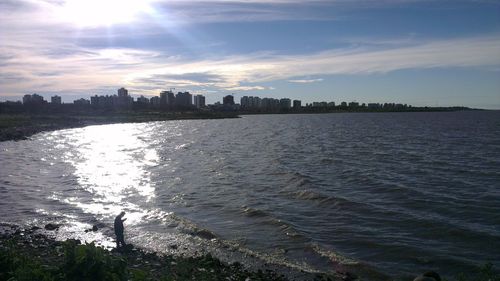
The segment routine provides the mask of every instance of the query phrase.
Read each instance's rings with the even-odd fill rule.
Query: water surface
[[[192,254],[210,252],[226,260],[249,259],[286,265],[310,271],[333,271],[348,268],[376,270],[398,278],[409,277],[431,268],[449,276],[459,271],[468,271],[486,262],[500,266],[500,112],[470,112],[442,113],[362,113],[299,115],[261,115],[222,120],[191,120],[93,126],[38,134],[28,141],[0,143],[0,213],[3,221],[27,225],[58,221],[65,224],[58,235],[94,240],[112,246],[112,220],[122,209],[127,212],[126,239],[138,245],[159,251]],[[83,233],[95,223],[101,228],[98,233]]]

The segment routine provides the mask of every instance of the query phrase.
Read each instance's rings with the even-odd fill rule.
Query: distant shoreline
[[[123,123],[134,123],[175,120],[217,119],[232,118],[240,117],[234,113],[224,113],[220,112],[214,113],[186,112],[173,112],[163,113],[165,112],[155,113],[147,112],[145,113],[115,113],[99,115],[47,114],[0,114],[0,142],[25,140],[38,133],[64,129],[77,128],[94,125],[99,125]]]
[[[483,109],[455,108],[430,108],[414,108],[410,110],[326,110],[279,112],[233,111],[210,111],[204,112],[200,111],[186,112],[153,112],[149,111],[141,112],[116,112],[95,114],[83,113],[62,113],[58,114],[40,113],[32,113],[0,114],[0,142],[25,140],[38,133],[64,129],[77,128],[94,125],[100,125],[124,123],[135,123],[159,121],[184,120],[215,119],[238,118],[242,115],[250,115],[313,114],[342,113],[386,113],[431,112],[481,111],[488,111]]]

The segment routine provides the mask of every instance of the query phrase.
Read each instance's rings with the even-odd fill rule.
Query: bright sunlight
[[[117,24],[129,23],[139,19],[139,16],[152,12],[151,1],[149,0],[66,0],[60,7],[57,12],[58,16],[66,21],[71,22],[82,27],[107,26]]]

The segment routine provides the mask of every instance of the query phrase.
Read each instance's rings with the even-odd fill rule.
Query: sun
[[[140,16],[145,14],[151,12],[151,1],[145,0],[65,0],[59,7],[57,11],[58,16],[64,20],[83,27],[87,27],[108,26],[118,24],[130,23],[139,19]]]

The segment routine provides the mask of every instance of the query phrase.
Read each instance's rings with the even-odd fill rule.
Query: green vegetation
[[[488,263],[483,266],[473,275],[462,273],[458,274],[456,278],[457,281],[500,281],[500,275],[499,273],[495,273],[492,263]]]
[[[102,280],[121,281],[143,281],[156,280],[160,281],[207,280],[253,280],[264,280],[279,281],[286,280],[288,278],[270,269],[250,271],[239,263],[226,264],[210,255],[198,257],[159,256],[153,253],[147,253],[140,250],[132,249],[117,251],[108,251],[91,243],[82,245],[78,240],[56,241],[41,234],[36,233],[36,228],[29,230],[14,229],[11,233],[0,232],[0,281],[26,281],[30,280],[45,281],[61,281],[65,280],[78,281]],[[319,274],[297,275],[293,278],[300,280],[328,281],[339,280],[390,280],[388,276],[382,277],[371,274],[364,274],[359,278],[349,272],[334,274]],[[500,281],[500,273],[494,269],[492,264],[485,264],[475,272],[461,273],[454,278],[443,281]]]
[[[183,280],[247,280],[286,280],[284,276],[280,276],[271,271],[265,271],[250,272],[246,270],[238,263],[226,265],[209,255],[195,258],[165,257],[160,257],[151,254],[113,253],[96,246],[92,243],[83,245],[74,240],[69,240],[65,242],[54,242],[53,247],[46,247],[38,258],[36,254],[40,254],[40,248],[35,245],[27,246],[25,242],[14,239],[0,245],[0,280],[19,281],[37,280],[44,281],[60,281],[64,280],[85,281],[97,281],[101,280],[122,281],[130,280],[135,281],[158,280],[164,281]]]

